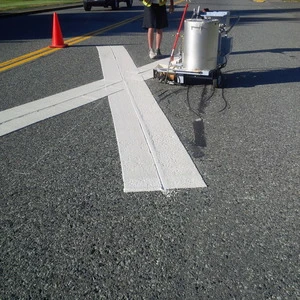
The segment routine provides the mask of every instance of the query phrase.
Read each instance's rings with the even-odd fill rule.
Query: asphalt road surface
[[[241,17],[230,33],[233,38],[233,50],[223,71],[224,89],[214,89],[207,81],[197,85],[169,85],[152,78],[146,81],[147,85],[201,174],[208,187],[132,193],[124,193],[118,146],[108,97],[103,97],[93,102],[0,137],[1,259],[1,299],[296,299],[300,298],[299,227],[300,89],[300,5],[276,0],[259,3],[247,0],[192,1],[189,10],[190,17],[193,8],[198,6],[231,11],[232,22]],[[4,111],[49,96],[104,79],[96,46],[124,46],[138,68],[152,62],[147,55],[146,35],[142,28],[142,19],[136,20],[96,35],[84,41],[0,73],[0,110]],[[52,12],[0,18],[0,63],[51,45]],[[91,12],[84,12],[82,7],[58,11],[64,39],[69,39],[142,14],[142,4],[136,1],[129,11],[123,5],[119,11],[94,7]],[[180,3],[169,17],[170,26],[165,32],[162,51],[165,55],[170,53],[183,9],[184,3]],[[201,143],[196,143],[193,122],[200,117],[204,121]]]

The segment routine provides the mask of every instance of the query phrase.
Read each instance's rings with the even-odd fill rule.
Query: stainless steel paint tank
[[[188,70],[192,71],[207,70],[212,70],[216,69],[217,65],[218,46],[219,34],[219,20],[193,19],[186,19],[184,23],[184,38],[183,61],[183,67]]]

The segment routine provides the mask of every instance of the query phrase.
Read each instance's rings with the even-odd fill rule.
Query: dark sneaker
[[[160,49],[156,49],[155,54],[156,52],[156,58],[158,58],[162,56]]]

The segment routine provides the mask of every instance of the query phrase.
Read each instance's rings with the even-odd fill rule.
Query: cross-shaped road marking
[[[172,189],[205,187],[206,186],[196,167],[169,122],[152,95],[144,80],[151,78],[153,73],[153,68],[159,63],[166,63],[167,59],[144,66],[138,69],[123,46],[107,46],[103,47],[97,47],[104,76],[104,79],[45,98],[0,112],[0,136],[6,134],[67,111],[108,96],[116,133],[120,156],[125,192],[157,191],[158,190],[167,191]]]

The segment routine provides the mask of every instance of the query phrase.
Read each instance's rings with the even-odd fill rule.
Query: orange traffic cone
[[[58,18],[57,13],[54,13],[53,16],[53,21],[52,38],[52,45],[48,46],[51,48],[63,48],[68,46],[69,45],[65,44],[64,43],[60,26]]]

